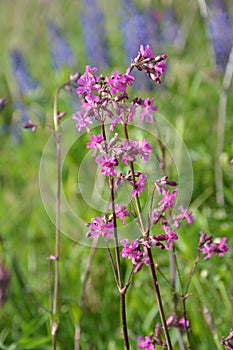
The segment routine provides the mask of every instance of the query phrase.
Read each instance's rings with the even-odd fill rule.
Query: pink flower
[[[190,225],[192,224],[194,220],[194,215],[193,217],[192,212],[191,210],[189,214],[188,211],[184,209],[182,205],[178,207],[178,209],[180,212],[180,214],[179,214],[174,217],[173,216],[174,224],[178,229],[180,226],[180,224],[183,219],[186,219],[188,224]]]
[[[151,100],[148,98],[146,98],[141,106],[142,107],[142,111],[140,115],[140,119],[143,120],[146,118],[146,122],[152,122],[153,120],[153,112],[157,111],[158,107],[157,106],[153,106],[154,100],[154,98],[151,98]]]
[[[90,131],[89,125],[94,123],[92,121],[90,118],[90,117],[85,116],[85,114],[81,112],[78,112],[72,116],[72,119],[77,121],[76,126],[79,132],[82,132],[83,128],[86,128],[87,133],[91,132]]]
[[[131,86],[134,80],[134,77],[128,74],[125,74],[119,75],[118,71],[116,71],[113,76],[112,78],[106,78],[106,80],[109,86],[111,86],[110,92],[113,94],[115,94],[119,92],[121,93],[125,93],[126,91],[127,85]]]
[[[204,258],[204,260],[211,258],[214,254],[218,254],[220,256],[218,257],[223,257],[224,253],[228,251],[229,249],[226,243],[227,238],[226,237],[222,237],[220,243],[214,243],[212,239],[212,236],[207,236],[206,232],[202,232],[200,238],[198,247],[201,252],[206,255]]]
[[[135,184],[134,188],[132,192],[132,197],[136,197],[136,195],[140,196],[141,193],[145,190],[145,186],[147,182],[146,177],[146,175],[144,174],[140,174],[138,180]]]
[[[153,343],[153,337],[151,336],[147,336],[144,338],[141,336],[139,336],[138,339],[138,348],[148,350],[153,350],[155,349],[155,345]]]
[[[102,134],[98,134],[100,135],[95,136],[97,135],[92,135],[90,138],[91,142],[88,143],[86,147],[87,148],[94,148],[94,152],[93,152],[92,156],[95,156],[97,152],[98,148],[100,144],[104,139]]]
[[[140,147],[140,156],[143,161],[146,162],[148,161],[151,153],[152,153],[152,149],[150,145],[146,139],[145,138],[142,142],[141,146]]]
[[[144,264],[148,266],[149,266],[149,260],[147,256],[145,256],[144,252],[141,251],[141,247],[138,241],[136,240],[132,241],[131,244],[130,244],[128,239],[125,239],[121,241],[121,243],[124,247],[120,253],[124,259],[125,258],[131,259],[133,265],[137,265],[136,266],[134,270],[134,273],[138,272],[142,267]]]
[[[113,234],[114,226],[113,222],[104,222],[102,218],[98,217],[94,218],[93,218],[90,224],[87,224],[88,227],[90,227],[90,229],[87,233],[86,236],[88,237],[92,236],[93,237],[99,236],[100,235],[106,238],[112,238]]]
[[[114,167],[115,166],[119,163],[117,161],[114,157],[110,158],[111,157],[107,154],[102,155],[104,156],[97,156],[95,162],[96,160],[96,163],[102,166],[101,173],[106,175],[107,176],[116,176],[116,171]]]
[[[132,63],[131,64],[131,71],[133,67],[135,67],[139,70],[144,70],[151,80],[152,80],[158,84],[160,84],[161,83],[160,76],[164,74],[166,67],[166,63],[165,61],[168,55],[164,54],[156,57],[154,57],[154,53],[151,49],[149,45],[147,45],[144,50],[143,44],[142,46],[141,44],[137,57],[133,59]]]
[[[116,217],[120,219],[125,226],[126,224],[126,220],[125,222],[124,217],[129,217],[130,215],[130,213],[126,210],[126,206],[122,204],[116,204],[115,209]]]
[[[166,248],[169,249],[171,244],[173,241],[178,239],[178,237],[176,233],[169,228],[171,227],[164,225],[162,225],[162,229],[165,231],[166,235],[167,245],[166,243]]]
[[[233,164],[233,158],[231,161],[231,164]],[[233,170],[233,165],[231,167]]]
[[[94,104],[99,100],[99,96],[95,95],[92,91],[99,91],[100,89],[99,85],[97,83],[99,79],[100,78],[94,75],[94,74],[97,70],[97,68],[90,68],[90,66],[86,66],[86,71],[79,79],[77,84],[82,85],[77,88],[77,93],[81,95],[85,95],[85,101],[92,105],[96,105]]]
[[[174,204],[176,199],[178,188],[175,188],[173,192],[171,194],[168,189],[163,188],[162,191],[163,197],[160,201],[159,203],[160,207],[159,209],[160,211],[164,211],[167,207],[174,207]]]
[[[140,45],[140,48],[138,54],[140,54],[143,59],[148,58],[154,58],[154,56],[155,56],[153,51],[148,44],[147,46],[146,44],[145,49],[143,45]]]

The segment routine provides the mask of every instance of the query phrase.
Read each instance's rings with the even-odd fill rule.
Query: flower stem
[[[173,350],[168,329],[166,322],[162,300],[159,287],[158,281],[155,269],[153,258],[151,251],[152,250],[148,247],[146,247],[147,254],[150,262],[150,265],[152,276],[155,292],[157,302],[159,311],[160,317],[162,324],[164,332],[166,342],[168,350]]]

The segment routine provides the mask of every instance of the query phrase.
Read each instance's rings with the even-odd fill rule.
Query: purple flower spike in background
[[[81,23],[82,28],[83,40],[88,58],[88,62],[93,66],[95,65],[101,68],[109,65],[109,58],[107,40],[105,31],[104,26],[104,17],[100,8],[98,5],[98,1],[94,0],[82,0],[82,10],[79,16]]]
[[[217,67],[225,71],[225,69],[233,43],[232,28],[232,24],[228,13],[223,0],[209,0],[209,8],[207,20],[207,27],[210,39],[212,44],[215,60]]]
[[[21,53],[17,50],[13,50],[10,55],[11,59],[11,64],[13,73],[19,90],[22,95],[26,95],[37,88],[38,87],[38,83],[32,78],[27,67],[23,57]]]
[[[75,63],[75,59],[71,48],[68,42],[62,35],[57,27],[53,23],[49,23],[48,26],[48,32],[50,51],[52,58],[52,60],[53,66],[56,71],[60,69],[63,66],[74,66]]]

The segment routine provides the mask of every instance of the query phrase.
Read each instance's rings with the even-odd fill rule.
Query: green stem
[[[147,254],[150,262],[150,266],[152,275],[153,283],[155,291],[155,294],[158,306],[160,317],[162,324],[164,332],[166,342],[168,350],[172,350],[173,349],[172,346],[168,329],[166,322],[166,320],[163,306],[157,277],[152,254],[150,248],[146,247]]]

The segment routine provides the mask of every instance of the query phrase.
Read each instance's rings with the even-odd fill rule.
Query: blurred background
[[[232,70],[233,58],[229,59],[233,43],[233,10],[231,0],[167,1],[145,0],[83,0],[75,1],[24,0],[10,1],[0,0],[0,151],[0,218],[0,349],[50,349],[48,263],[48,256],[53,253],[54,241],[54,227],[43,207],[40,195],[38,176],[41,156],[45,145],[51,133],[53,96],[56,89],[75,71],[82,72],[87,64],[98,67],[99,73],[110,74],[115,70],[124,72],[142,44],[150,44],[156,54],[166,53],[168,57],[168,67],[162,86],[152,85],[147,78],[140,74],[133,92],[141,97],[154,96],[160,112],[171,122],[184,140],[192,160],[194,175],[194,185],[191,206],[195,215],[195,222],[192,227],[182,226],[182,239],[178,242],[179,264],[185,280],[193,265],[200,231],[204,230],[216,237],[226,236],[231,249],[232,243],[233,172],[229,165],[233,155],[232,131],[233,127]],[[122,349],[121,332],[119,328],[118,295],[109,264],[101,264],[106,258],[106,252],[100,249],[95,253],[90,279],[88,283],[82,315],[76,306],[81,292],[82,275],[86,265],[90,248],[80,246],[63,235],[61,241],[61,280],[59,349],[74,349],[74,324],[80,324],[82,329],[81,342],[82,349]],[[197,277],[193,278],[190,298],[187,302],[187,311],[192,327],[191,338],[193,349],[220,349],[220,337],[227,336],[232,326],[232,248],[223,259],[217,257],[199,264]],[[144,269],[127,295],[130,310],[129,317],[129,332],[132,349],[137,349],[137,336],[151,334],[158,319],[158,310],[151,297],[150,274]],[[79,198],[73,187],[77,176],[77,164],[82,156],[74,146],[66,160],[66,165],[63,170],[63,185],[67,194],[77,205]],[[59,104],[61,111],[67,111],[67,119],[79,108],[80,104],[75,94],[63,92]],[[168,274],[168,256],[159,253],[158,260],[164,274]],[[170,295],[166,281],[161,278],[161,287],[164,291],[164,304],[169,308]],[[37,124],[36,133],[21,127],[31,120]],[[84,219],[90,220],[88,213],[83,213]],[[171,335],[175,344],[176,333]],[[176,343],[173,349],[180,349]]]

